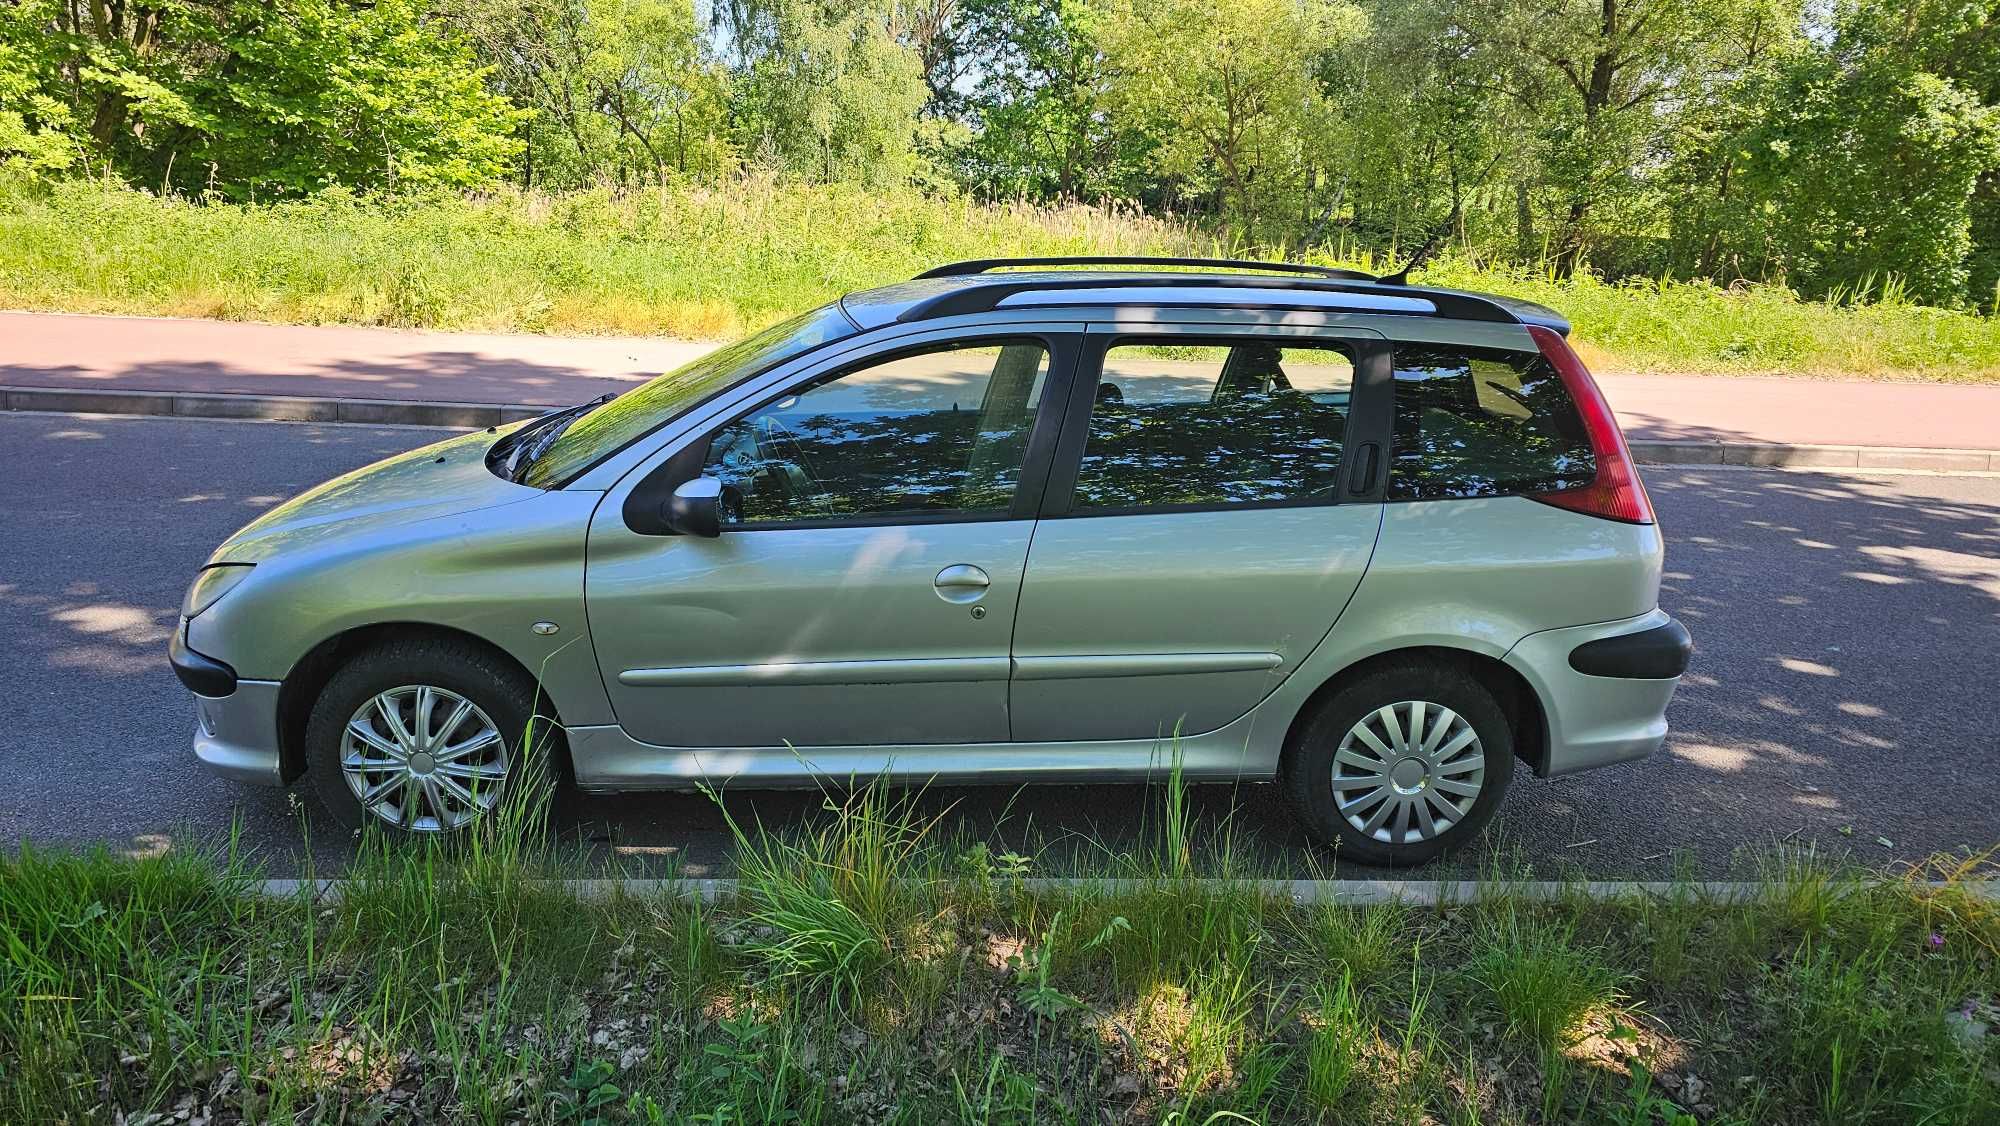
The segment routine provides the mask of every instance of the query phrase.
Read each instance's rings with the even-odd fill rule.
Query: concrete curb
[[[1643,463],[1677,465],[1713,465],[1806,468],[1847,468],[1920,470],[1936,472],[2000,472],[2000,451],[1938,448],[1736,442],[1655,441],[1639,440],[1628,442],[1635,458]]]
[[[408,400],[286,396],[229,393],[117,390],[0,386],[0,410],[66,412],[124,415],[424,426],[477,429],[536,416],[552,408],[510,405]]]
[[[1302,905],[1336,904],[1357,906],[1397,903],[1431,907],[1470,904],[1502,898],[1534,902],[1584,899],[1595,903],[1683,897],[1715,906],[1760,903],[1777,885],[1751,881],[1653,881],[1281,880],[1242,882],[1200,879],[1189,882],[1216,892],[1253,888],[1267,897]],[[667,897],[716,902],[740,895],[740,882],[734,879],[631,879],[582,879],[550,881],[573,891],[584,900],[602,900],[622,896]],[[1030,878],[1020,881],[1023,890],[1038,894],[1073,892],[1113,896],[1158,889],[1161,883],[1144,880],[1073,878]],[[340,896],[346,880],[324,878],[312,880],[269,879],[256,888],[264,896],[283,898],[307,894],[316,901]],[[2000,881],[1974,881],[1964,885],[1974,896],[2000,902]],[[1941,888],[1941,881],[1924,881],[1925,887]]]
[[[0,386],[0,410],[419,426],[478,429],[536,416],[553,407],[410,400],[283,396],[257,394]],[[1649,464],[1816,468],[1902,469],[1935,472],[2000,472],[2000,450],[1735,442],[1637,440],[1629,444],[1636,459]]]

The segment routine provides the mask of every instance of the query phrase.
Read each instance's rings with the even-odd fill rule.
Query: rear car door
[[[1079,334],[1074,326],[1028,326],[883,349],[808,373],[684,442],[621,501],[616,493],[598,510],[591,533],[586,594],[593,640],[618,723],[640,742],[673,747],[816,747],[1005,742],[1010,631],[1038,500]],[[622,511],[696,476],[717,478],[723,491],[724,526],[717,537],[639,534]]]
[[[1355,327],[1246,327],[1240,323],[1093,324],[1085,344],[1027,568],[1013,640],[1012,733],[1016,741],[1114,740],[1209,732],[1247,713],[1291,673],[1331,629],[1363,575],[1377,538],[1390,419],[1390,357],[1381,336]]]

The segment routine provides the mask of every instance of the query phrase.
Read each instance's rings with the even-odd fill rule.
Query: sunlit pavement
[[[1663,603],[1695,632],[1696,660],[1669,714],[1674,730],[1666,752],[1644,763],[1548,782],[1517,771],[1506,806],[1482,845],[1422,875],[1466,875],[1498,861],[1512,871],[1616,877],[1741,874],[1740,853],[1783,841],[1876,862],[1917,859],[1932,851],[2000,843],[2000,478],[1654,468],[1646,474],[1670,542]],[[186,582],[215,544],[262,509],[327,477],[438,436],[415,429],[26,415],[0,416],[0,627],[15,669],[0,709],[10,725],[1,750],[0,839],[44,845],[102,844],[133,853],[172,847],[177,833],[222,831],[240,817],[243,842],[268,857],[273,876],[303,868],[302,817],[285,793],[237,786],[205,774],[190,755],[191,705],[165,663],[165,647]],[[1137,786],[932,790],[921,797],[948,831],[988,835],[997,849],[1032,837],[1089,860],[1131,848],[1158,826],[1157,794]],[[729,837],[722,810],[702,795],[633,795],[588,800],[569,836],[640,871],[725,872]],[[1370,874],[1305,846],[1267,786],[1197,788],[1194,807],[1213,825],[1234,807],[1234,846],[1273,874]],[[820,807],[819,794],[738,794],[727,805],[739,822],[785,823]],[[319,822],[312,845],[322,875],[336,867],[349,846]]]

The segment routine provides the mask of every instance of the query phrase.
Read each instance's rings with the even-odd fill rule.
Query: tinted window
[[[982,347],[948,347],[895,358],[855,370],[767,404],[712,434],[703,472],[723,481],[725,521],[735,523],[837,519],[850,516],[946,512],[1003,513],[1010,507],[1047,372],[1048,355],[1041,344],[1024,342]]]
[[[1334,346],[1283,347],[1267,343],[1192,347],[1158,343],[1114,346],[1104,359],[1074,497],[1077,509],[1332,499],[1336,491],[1341,448],[1353,378],[1352,355]]]
[[[623,393],[574,422],[531,466],[523,482],[541,488],[551,488],[654,429],[676,415],[746,377],[768,369],[820,345],[853,334],[857,329],[835,305],[825,306],[708,353],[679,368]]]
[[[1401,345],[1395,349],[1395,436],[1388,495],[1392,500],[1504,495],[1551,491],[1588,484],[1595,476],[1594,456],[1575,404],[1556,373],[1539,354],[1430,345]]]

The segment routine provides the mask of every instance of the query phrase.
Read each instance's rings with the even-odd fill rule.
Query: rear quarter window
[[[1423,344],[1395,347],[1395,430],[1387,497],[1393,501],[1514,495],[1557,491],[1589,484],[1596,474],[1594,454],[1579,413],[1559,375],[1539,353]]]

